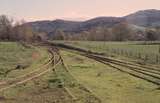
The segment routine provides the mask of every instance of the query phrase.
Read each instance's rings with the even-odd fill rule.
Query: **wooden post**
[[[149,60],[148,59],[148,55],[146,53],[145,57],[145,61]]]
[[[141,53],[139,52],[138,54],[138,58],[141,59]]]
[[[123,50],[121,50],[121,55],[123,55]]]
[[[159,46],[159,50],[158,51],[160,55],[160,44]]]
[[[159,55],[156,55],[156,62],[158,65],[159,61]]]

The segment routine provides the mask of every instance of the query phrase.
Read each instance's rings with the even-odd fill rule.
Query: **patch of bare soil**
[[[72,103],[72,101],[68,95],[63,89],[64,88],[56,88],[54,89],[50,89],[42,90],[38,92],[37,90],[37,92],[27,93],[21,93],[19,96],[19,98],[15,98],[15,100],[3,102],[6,103]]]
[[[0,101],[2,101],[6,100],[6,98],[2,96],[0,96]]]
[[[41,55],[37,52],[33,52],[32,54],[32,58],[35,60],[39,58],[40,56]]]

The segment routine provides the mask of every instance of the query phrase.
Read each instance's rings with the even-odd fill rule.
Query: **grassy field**
[[[8,89],[1,91],[2,87],[0,88],[0,102],[3,103],[54,103],[88,103],[90,102],[95,103],[99,103],[98,100],[95,95],[90,92],[72,76],[68,71],[66,66],[62,62],[54,68],[53,69],[53,65],[50,65],[44,68],[42,72],[49,69],[49,71],[45,74],[39,77],[29,81],[10,88],[10,86]],[[26,48],[19,44],[15,43],[2,43],[3,47],[0,47],[6,50],[6,55],[10,56],[9,57],[8,59],[6,56],[6,60],[10,59],[13,56],[10,54],[17,55],[18,55],[19,58],[15,58],[12,60],[17,60],[14,62],[16,66],[21,60],[20,58],[26,58],[26,61],[23,62],[26,63],[30,60],[29,66],[23,70],[17,70],[11,71],[8,75],[3,77],[3,81],[6,80],[17,78],[27,74],[39,68],[41,64],[45,64],[43,63],[51,58],[47,51],[47,48],[43,47],[38,47]],[[21,52],[21,48],[25,49],[23,53],[24,53],[22,56]],[[13,66],[9,64],[10,68],[8,66],[8,71]],[[9,52],[9,49],[11,50],[13,49],[14,50]],[[8,63],[5,61],[1,62],[4,63]],[[59,57],[55,56],[53,57],[57,58]],[[5,48],[10,48],[8,49]]]
[[[111,55],[125,57],[142,61],[146,63],[156,64],[160,64],[160,45],[157,43],[143,42],[104,42],[88,41],[67,41],[65,42],[61,41],[57,41],[55,42],[59,42],[74,46],[82,48],[93,51],[101,52],[107,54],[107,55]]]
[[[58,76],[52,71],[53,67],[54,66],[50,64],[47,66],[43,66],[51,59],[52,55],[48,53],[48,48],[42,47],[37,47],[31,46],[27,48],[22,45],[18,43],[10,42],[1,42],[0,45],[0,49],[1,47],[2,51],[0,51],[0,58],[4,58],[5,60],[0,59],[1,61],[1,67],[0,72],[4,72],[1,76],[0,87],[0,103],[51,103],[72,103],[72,100],[70,96],[63,87],[59,87],[60,83],[56,81],[59,76]],[[2,86],[3,81],[14,80],[19,79],[17,78],[22,78],[21,82],[22,81],[28,81],[26,82],[18,85],[18,84],[12,87],[7,85],[6,84],[7,88],[5,90],[1,91],[3,88],[3,84]],[[46,71],[46,70],[49,70],[45,75],[41,75],[40,77],[34,79],[28,80],[32,77],[29,76],[33,76],[38,75]],[[20,63],[23,67],[23,65],[27,65],[27,67],[23,69],[12,69],[19,65]],[[33,73],[32,72],[37,72],[37,73],[33,75],[28,76],[25,80],[23,77]],[[9,71],[8,70],[12,70],[5,76],[4,77],[5,71]]]
[[[40,48],[36,48],[32,47],[27,48],[22,45],[18,43],[12,42],[1,42],[0,45],[0,78],[1,76],[0,80],[4,80],[11,79],[18,76],[23,75],[23,74],[33,70],[35,68],[46,60],[48,59],[48,53],[44,50]]]
[[[48,51],[47,47],[29,45],[31,47],[27,48],[22,45],[18,43],[12,42],[1,42],[0,45],[0,70],[1,74],[0,88],[0,103],[159,103],[160,99],[160,91],[159,86],[146,81],[142,79],[137,78],[107,65],[80,55],[76,52],[64,50],[60,50],[60,52],[62,59],[58,65],[54,69],[53,60],[50,65],[44,66],[48,61],[57,59],[58,61],[60,55],[51,55]],[[100,52],[108,52],[103,48],[98,47],[104,44],[101,42],[68,42],[66,43],[74,46],[92,50]],[[11,80],[15,78],[20,77],[29,73],[30,73],[36,70],[40,71],[35,74],[29,76],[26,78],[21,78],[28,81],[10,88],[10,87],[2,91],[3,85],[1,85],[4,81]],[[115,45],[115,49],[120,44],[122,49],[122,47],[131,48],[126,46],[133,44],[119,43],[115,43],[105,44],[106,45]],[[32,76],[45,72],[47,69],[46,73],[33,79],[27,80]],[[158,45],[152,46],[156,51],[158,47]],[[18,65],[22,65],[20,69],[15,69]],[[151,53],[152,51],[151,49],[150,51],[146,51],[146,53]],[[139,45],[134,44],[137,49]],[[6,76],[6,71],[11,71],[7,74]],[[95,48],[91,47],[95,45],[97,46]],[[147,50],[147,46],[143,48]],[[126,68],[119,66],[119,68]],[[26,68],[21,68],[24,66]],[[122,58],[121,56],[118,58]]]
[[[99,63],[95,61],[82,56],[80,56],[76,54],[64,51],[60,52],[63,56],[65,62],[69,69],[69,70],[74,77],[81,83],[88,88],[90,88],[95,95],[102,100],[102,103],[159,103],[160,99],[160,92],[159,90],[155,90],[159,87],[155,85],[129,75],[121,72],[101,63]]]
[[[17,65],[22,65],[26,67],[28,67],[32,62],[33,61],[32,54],[35,51],[32,49],[27,49],[25,48],[21,45],[17,43],[9,42],[1,42],[0,45],[0,75],[1,77],[7,75],[4,73],[7,73],[7,71],[11,70],[15,68],[16,68]]]
[[[73,42],[68,42],[69,44],[73,44],[74,46],[85,47],[83,48],[93,49],[98,51],[105,52],[106,49],[122,49],[135,52],[140,52],[146,54],[150,54],[154,53],[155,54],[159,54],[159,47],[160,45],[157,44],[153,45],[146,45],[142,42],[104,42],[88,41],[75,41]]]
[[[26,48],[21,45],[22,44],[14,43],[1,43],[1,49],[3,49],[2,53],[5,53],[6,61],[1,61],[1,63],[5,64],[9,62],[9,63],[13,63],[15,65],[8,64],[8,66],[7,70],[12,70],[12,71],[8,74],[5,76],[2,75],[0,83],[0,103],[91,103],[89,102],[95,103],[99,103],[98,100],[95,95],[90,92],[81,84],[68,72],[67,67],[61,63],[59,64],[54,68],[53,64],[49,64],[48,66],[43,67],[43,65],[46,61],[50,60],[51,56],[45,47],[37,47],[31,46],[31,48]],[[3,84],[2,86],[3,81],[12,80],[14,80],[16,77],[24,79],[24,81],[26,80],[28,81],[27,82],[11,87],[7,85],[7,89],[1,91],[3,88]],[[42,72],[48,70],[50,70],[43,75],[42,75],[32,80],[28,80],[30,76],[25,79],[24,77],[22,76],[27,75],[36,70],[38,70],[42,67],[40,74]],[[19,63],[24,64],[28,63],[28,67],[24,69],[13,70],[11,69],[14,67],[15,68]],[[13,57],[13,55],[17,55],[17,57]],[[25,60],[22,62],[21,58]],[[57,58],[59,57],[55,56],[53,57]],[[10,58],[12,58],[12,61],[10,61]],[[0,71],[3,71],[3,69],[0,69]],[[3,56],[1,55],[0,55],[1,58]]]
[[[66,91],[63,88],[59,87],[59,83],[57,81],[56,83],[57,77],[54,73],[54,72],[51,71],[40,77],[33,80],[29,81],[28,82],[17,86],[9,89],[5,91],[1,94],[4,98],[5,96],[5,100],[0,103],[47,103],[72,103],[72,100],[70,99],[70,95],[68,95]],[[53,68],[51,67],[50,67],[51,69]]]

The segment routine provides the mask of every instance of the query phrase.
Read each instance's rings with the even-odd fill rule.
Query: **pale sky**
[[[99,16],[123,16],[134,12],[139,10],[152,9],[156,9],[160,10],[160,0],[0,0],[0,14],[4,14],[14,17],[12,18],[23,19],[27,21],[44,20],[64,19],[73,20],[81,20],[93,18]]]

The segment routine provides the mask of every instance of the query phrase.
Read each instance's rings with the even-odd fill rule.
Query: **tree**
[[[24,20],[20,21],[22,22],[18,22],[14,25],[13,30],[13,34],[12,35],[14,36],[14,40],[21,41],[34,42],[32,41],[42,40],[42,37],[45,37],[41,34],[43,33],[39,33],[35,32],[31,26],[26,24]]]
[[[105,28],[107,27],[103,28],[102,28],[101,32],[100,36],[101,34],[101,40],[104,41],[111,41],[113,38],[112,33],[110,28]]]
[[[158,40],[160,40],[160,27],[158,28],[157,26],[156,31],[156,32]]]
[[[65,32],[64,34],[63,30],[59,29],[57,29],[53,35],[52,38],[55,40],[65,40],[66,39],[65,36]]]
[[[121,23],[112,28],[112,32],[114,36],[114,40],[119,41],[123,41],[130,40],[130,39],[132,35],[131,31],[133,31],[128,27],[130,26],[126,23]]]
[[[158,36],[155,30],[151,29],[147,29],[146,32],[146,40],[151,41],[153,41],[158,40]]]
[[[26,24],[24,21],[24,20],[20,22],[14,22],[12,18],[11,20],[8,16],[4,15],[1,15],[0,18],[0,40],[4,40],[3,41],[5,40],[10,41],[8,40],[13,41],[33,41],[37,39],[39,39],[37,38],[41,36],[36,34],[38,34],[38,33],[34,31],[32,27],[31,26]]]
[[[0,39],[3,40],[11,40],[11,37],[12,33],[11,35],[12,30],[12,26],[13,20],[8,18],[6,15],[1,15],[0,18]]]

